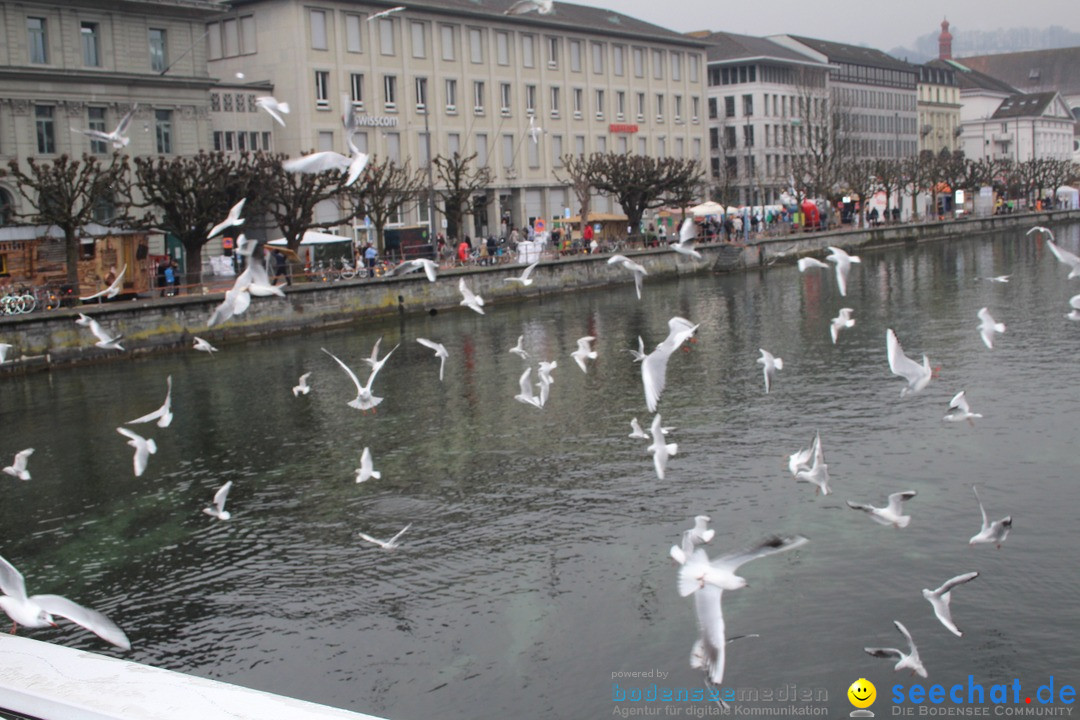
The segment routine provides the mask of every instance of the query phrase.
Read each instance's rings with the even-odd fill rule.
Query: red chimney
[[[939,37],[939,59],[944,60],[948,60],[952,59],[952,50],[951,48],[953,36],[949,31],[949,22],[944,18],[941,24],[942,29]]]

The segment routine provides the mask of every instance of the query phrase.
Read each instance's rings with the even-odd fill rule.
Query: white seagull
[[[972,488],[979,505],[982,521],[980,532],[973,536],[969,541],[969,545],[985,543],[994,543],[999,550],[1007,537],[1012,525],[1012,519],[1010,515],[1000,520],[990,522],[974,485]]]
[[[136,477],[140,477],[145,472],[149,456],[157,453],[157,447],[155,441],[141,436],[125,428],[121,427],[116,429],[118,433],[128,438],[127,444],[135,449],[133,460],[134,473]]]
[[[3,468],[2,472],[24,481],[30,480],[31,476],[27,468],[28,459],[34,452],[34,448],[28,448],[18,452],[15,455],[11,465]]]
[[[404,6],[398,6],[370,15],[366,21],[370,22],[397,12],[403,11],[407,8]]]
[[[698,591],[708,584],[724,590],[736,590],[747,586],[747,581],[734,573],[740,566],[755,559],[795,549],[807,543],[807,538],[800,536],[792,536],[788,537],[774,536],[749,549],[727,554],[710,561],[703,549],[697,548],[679,572],[678,590],[680,595],[685,597]]]
[[[193,349],[199,351],[206,352],[211,355],[219,350],[213,346],[207,341],[197,336],[193,336]]]
[[[130,143],[130,139],[126,134],[131,122],[138,107],[137,103],[124,115],[115,129],[109,133],[97,130],[86,130],[71,128],[71,130],[87,136],[97,140],[110,143],[115,151],[125,147]]]
[[[440,370],[439,377],[441,383],[443,381],[445,362],[448,357],[448,352],[443,344],[435,342],[425,338],[417,338],[417,342],[423,346],[427,347],[435,352],[435,357],[440,359]]]
[[[922,592],[924,598],[930,602],[937,618],[947,629],[957,636],[962,636],[962,632],[957,628],[952,619],[950,606],[951,598],[951,590],[960,585],[971,581],[979,576],[979,572],[969,572],[952,578],[948,580],[938,588],[932,591],[924,588]]]
[[[542,135],[543,131],[535,122],[535,115],[529,115],[529,126],[527,133],[533,141],[534,145],[538,144],[539,139]]]
[[[646,269],[641,265],[620,254],[612,255],[608,260],[608,265],[616,264],[631,272],[634,277],[635,287],[638,299],[641,299],[642,278],[648,274]]]
[[[13,345],[8,343],[0,343],[0,364],[6,362],[6,358],[8,351],[10,351]]]
[[[472,292],[470,288],[466,285],[464,278],[459,279],[459,290],[463,297],[459,304],[469,308],[482,315],[485,314],[483,308],[484,302],[482,297]]]
[[[361,458],[360,467],[355,470],[356,474],[356,483],[361,483],[366,481],[371,478],[377,479],[381,479],[381,473],[373,469],[373,462],[369,447],[364,447]]]
[[[711,542],[715,534],[714,530],[708,528],[708,524],[711,520],[710,516],[699,515],[694,518],[695,524],[693,528],[689,530],[691,539],[695,545],[707,543]]]
[[[805,257],[798,260],[797,265],[800,272],[804,272],[808,269],[813,268],[821,268],[828,269],[829,265],[826,263],[811,257]]]
[[[113,349],[123,351],[124,349],[119,343],[123,335],[112,336],[107,333],[96,320],[84,314],[79,313],[79,317],[74,321],[80,325],[89,328],[94,335],[98,340],[95,345],[103,349]]]
[[[92,295],[78,298],[81,301],[87,301],[102,297],[109,299],[116,297],[120,292],[123,286],[123,280],[126,270],[126,263],[113,281],[108,287],[101,291]]]
[[[640,334],[637,339],[638,341],[638,350],[630,349],[623,349],[627,352],[631,354],[634,362],[643,362],[647,355],[644,350],[644,342]]]
[[[1073,308],[1071,312],[1065,315],[1066,318],[1075,321],[1080,321],[1080,294],[1071,297],[1068,304]],[[2,360],[2,354],[0,354],[0,360]]]
[[[679,241],[671,245],[671,249],[677,253],[689,256],[699,260],[702,259],[702,255],[695,249],[694,241],[697,236],[697,228],[696,224],[692,218],[686,218],[681,225],[679,235]]]
[[[372,368],[372,372],[376,373],[381,369],[392,354],[400,345],[400,343],[393,348],[380,360],[378,356],[379,348],[382,338],[380,337],[373,347],[370,357],[362,360]]]
[[[839,312],[838,316],[831,321],[830,327],[830,331],[833,344],[837,342],[838,337],[840,330],[853,327],[856,321],[851,317],[854,309],[848,308],[842,308]]]
[[[525,267],[520,276],[509,277],[504,279],[504,282],[511,282],[518,283],[526,287],[532,285],[534,281],[531,276],[535,269],[539,265],[539,260]]]
[[[514,398],[520,402],[532,405],[538,408],[542,407],[540,399],[534,395],[530,376],[531,378],[532,367],[527,367],[519,379],[519,384],[520,392]]]
[[[817,433],[811,449],[813,454],[813,463],[809,468],[799,469],[794,473],[796,482],[807,482],[816,486],[815,495],[819,492],[823,495],[828,495],[831,491],[829,484],[830,477],[828,471],[828,466],[825,461],[820,437]],[[789,460],[789,468],[791,465],[791,460]]]
[[[245,268],[236,278],[232,287],[226,292],[223,300],[208,320],[207,326],[211,327],[232,317],[243,313],[250,306],[251,296],[264,296],[275,295],[285,298],[285,293],[281,288],[272,284],[269,277],[264,263],[252,258],[258,245],[256,241],[248,242],[244,235],[240,234],[237,240],[240,254],[247,258]]]
[[[995,322],[994,318],[990,314],[987,308],[983,307],[978,311],[977,316],[981,322],[978,328],[983,342],[989,349],[993,349],[993,338],[995,333],[1004,333],[1007,327],[1002,323]]]
[[[224,509],[227,498],[233,484],[233,481],[228,481],[218,489],[213,497],[213,507],[202,508],[204,513],[220,520],[230,520],[231,514]]]
[[[524,360],[526,360],[530,357],[523,347],[523,335],[520,335],[515,346],[509,349],[509,353],[517,355]]]
[[[292,388],[292,392],[295,398],[302,394],[305,395],[309,394],[310,390],[310,386],[308,383],[308,378],[312,375],[311,371],[303,374],[299,377],[298,384]]]
[[[324,151],[311,153],[283,161],[281,165],[284,171],[313,174],[336,170],[346,176],[345,187],[352,186],[362,173],[368,164],[369,158],[368,154],[361,152],[354,144],[350,135],[346,138],[350,153],[349,157],[333,151]]]
[[[56,595],[43,595],[27,596],[24,577],[9,561],[0,556],[0,589],[5,594],[0,597],[0,607],[13,621],[12,633],[19,624],[29,628],[57,627],[52,615],[61,616],[92,632],[104,640],[124,650],[130,650],[131,645],[124,632],[102,613],[82,606],[66,598]]]
[[[1010,275],[1002,275],[998,276],[981,278],[992,282],[1003,283],[1008,283],[1011,277],[1011,273]]]
[[[1047,240],[1046,242],[1051,251],[1060,262],[1071,269],[1066,279],[1070,279],[1080,276],[1080,257],[1058,246],[1051,240]]]
[[[814,440],[809,448],[801,449],[789,456],[788,467],[793,477],[797,476],[799,471],[810,469],[816,449],[820,441],[820,435],[816,434]]]
[[[275,98],[271,96],[260,96],[255,99],[256,105],[264,110],[276,121],[283,127],[287,124],[281,116],[283,114],[289,114],[290,110],[288,103],[279,101]]]
[[[930,366],[928,357],[924,354],[921,366],[906,356],[895,334],[892,329],[887,329],[886,334],[888,360],[891,372],[907,380],[907,386],[901,390],[900,396],[903,397],[910,393],[916,393],[925,388],[932,378],[933,372]]]
[[[225,230],[231,227],[244,225],[245,220],[239,216],[242,212],[246,199],[245,197],[235,204],[228,212],[226,219],[214,226],[207,235],[208,239],[214,237]]]
[[[654,464],[658,479],[664,480],[667,462],[670,456],[676,455],[678,448],[677,443],[666,443],[663,429],[661,425],[661,417],[658,413],[653,419],[651,427],[652,443],[646,450],[653,454]]]
[[[912,639],[910,634],[904,625],[898,621],[894,620],[894,625],[907,640],[909,647],[909,652],[905,653],[898,649],[892,648],[882,648],[866,647],[863,651],[874,657],[898,660],[893,669],[897,671],[907,669],[923,678],[927,678],[927,672],[920,659],[917,648]]]
[[[974,426],[973,419],[984,417],[980,414],[972,412],[965,396],[965,391],[960,391],[951,400],[949,406],[949,410],[957,410],[947,414],[943,417],[943,421],[952,422],[956,422],[967,421],[970,425]]]
[[[354,372],[342,361],[336,356],[324,348],[320,348],[338,363],[347,374],[357,388],[357,397],[346,404],[363,412],[374,408],[383,401],[383,398],[372,396],[371,387],[379,369],[373,369],[367,381],[366,385],[362,385]],[[385,356],[389,357],[390,353]]]
[[[557,361],[546,362],[540,360],[538,370],[538,383],[540,406],[545,406],[550,392],[550,387],[553,383],[553,379],[551,375],[551,371],[557,368]]]
[[[171,390],[172,386],[171,375],[167,376],[167,394],[164,403],[156,410],[124,424],[140,424],[155,421],[157,426],[163,428],[168,427],[171,423],[173,419],[173,414],[171,411]]]
[[[550,14],[554,11],[553,4],[553,0],[519,0],[503,13],[507,15],[519,15],[528,13],[534,10],[543,15]]]
[[[433,283],[436,282],[437,276],[438,265],[430,259],[421,258],[404,261],[384,274],[387,276],[402,275],[416,271],[423,270],[429,281]]]
[[[831,253],[825,259],[836,264],[836,276],[839,289],[842,296],[846,296],[847,279],[850,269],[851,263],[861,263],[860,257],[856,256],[850,255],[842,249],[834,246],[828,246]]]
[[[772,380],[775,376],[776,372],[783,369],[783,358],[775,357],[767,351],[759,348],[761,355],[755,362],[763,366],[763,370],[766,395],[770,390]]]
[[[375,538],[362,532],[358,532],[358,536],[365,541],[375,544],[385,550],[392,550],[399,545],[399,540],[404,533],[411,527],[411,522],[386,542]]]
[[[886,507],[878,508],[870,505],[846,501],[847,505],[853,509],[860,510],[869,514],[873,520],[883,525],[891,525],[896,528],[906,528],[910,522],[910,516],[902,514],[902,502],[912,499],[918,494],[915,490],[893,493],[888,496],[888,503]]]
[[[570,354],[583,372],[587,372],[586,360],[589,359],[595,360],[598,356],[597,352],[592,349],[591,344],[596,338],[592,336],[585,336],[577,340],[577,349]]]
[[[632,430],[628,437],[639,439],[651,439],[651,435],[645,433],[637,418],[635,417],[630,422]],[[676,428],[670,426],[661,428],[662,435],[666,435]]]
[[[641,367],[642,380],[647,407],[650,412],[655,412],[661,395],[666,385],[666,369],[670,356],[686,341],[691,339],[699,325],[692,324],[686,319],[676,316],[668,320],[669,334],[656,348],[642,360]]]

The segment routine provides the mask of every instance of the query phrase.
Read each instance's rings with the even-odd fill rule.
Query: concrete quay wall
[[[534,284],[528,287],[505,281],[523,270],[519,265],[458,268],[441,272],[436,283],[430,283],[422,273],[386,278],[295,285],[286,289],[286,297],[254,298],[246,313],[210,329],[206,321],[222,299],[222,293],[124,301],[0,318],[0,341],[14,345],[0,372],[16,372],[191,348],[193,336],[199,336],[220,347],[249,339],[351,324],[364,319],[454,310],[472,312],[460,306],[459,280],[463,278],[472,290],[485,298],[486,308],[544,295],[634,282],[630,272],[601,256],[571,256],[541,263],[533,274]],[[700,261],[663,248],[627,253],[647,269],[646,288],[654,279],[706,272],[733,272],[794,260],[804,255],[821,255],[832,244],[859,251],[987,233],[1080,221],[1080,211],[1062,211],[832,232],[796,234],[758,240],[748,245],[727,244],[699,246]],[[97,348],[90,330],[74,323],[80,311],[95,318],[107,332],[123,335],[124,352]]]

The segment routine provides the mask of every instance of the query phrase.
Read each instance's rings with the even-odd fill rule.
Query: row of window
[[[399,94],[398,75],[383,75],[382,91],[383,111],[390,113],[396,113],[403,98]],[[316,108],[323,110],[331,110],[330,71],[316,70],[314,78]],[[365,110],[365,74],[352,72],[349,79],[350,99],[354,109],[361,112]],[[447,114],[456,114],[459,110],[458,79],[446,77],[443,84],[443,97]],[[414,100],[417,111],[426,112],[429,104],[429,86],[427,77],[414,77]],[[472,83],[473,114],[484,115],[487,107],[487,81],[477,80]],[[525,111],[530,116],[539,114],[540,110],[537,84],[525,84],[522,89]],[[511,83],[499,83],[499,111],[502,116],[512,116],[513,98],[513,87]],[[551,85],[548,89],[548,110],[552,118],[559,118],[563,109],[562,87]],[[617,121],[628,117],[628,92],[621,90],[611,92],[614,103],[612,110]],[[592,109],[597,119],[601,120],[607,115],[609,95],[605,89],[594,89]],[[585,89],[572,87],[570,95],[573,118],[582,119],[585,113]],[[681,123],[685,118],[684,95],[674,93],[671,97],[673,120]],[[656,93],[654,106],[657,122],[663,122],[667,109],[667,96],[663,93]],[[646,93],[638,92],[635,97],[636,118],[643,122],[647,113]],[[690,122],[698,123],[700,114],[700,96],[690,97]]]
[[[49,64],[50,60],[47,19],[39,17],[26,17],[26,23],[28,38],[28,59],[31,64]],[[101,29],[98,22],[82,21],[79,27],[82,62],[85,67],[102,67],[103,63],[101,52]],[[164,72],[167,67],[167,35],[164,29],[149,28],[148,33],[148,45],[151,70],[157,72]]]
[[[253,93],[219,93],[213,92],[210,97],[211,103],[211,111],[218,112],[249,112],[253,113],[257,112],[256,95]]]
[[[914,70],[906,71],[865,66],[846,63],[840,63],[831,67],[830,76],[834,81],[840,81],[863,84],[885,85],[900,88],[917,89],[918,73]]]
[[[224,152],[263,151],[272,152],[271,132],[241,131],[213,131],[213,147],[215,151]]]
[[[647,55],[651,54],[652,79],[665,80],[665,72],[669,72],[671,81],[683,81],[684,58],[690,83],[698,83],[699,55],[610,43],[545,36],[543,41],[547,68],[557,69],[564,60],[563,50],[570,70],[577,73],[583,72],[586,55],[590,59],[592,74],[605,75],[609,62],[613,76],[622,77],[631,69],[638,79],[646,76]],[[460,26],[412,20],[404,21],[391,17],[378,18],[376,31],[378,50],[381,55],[394,56],[399,54],[398,41],[399,27],[408,27],[411,58],[427,59],[432,51],[431,29],[436,26],[438,33],[438,58],[445,62],[457,62],[461,55]],[[499,65],[510,66],[516,56],[515,43],[520,46],[520,60],[523,67],[534,68],[541,60],[540,40],[538,35],[473,27],[464,28],[469,61],[475,65],[493,61]],[[309,12],[310,45],[313,50],[328,51],[331,47],[333,13],[312,8]],[[344,12],[343,19],[346,51],[363,54],[368,25],[365,15]],[[494,37],[494,53],[487,43],[488,32]]]
[[[763,117],[796,118],[821,117],[827,108],[826,97],[799,97],[765,93],[762,97]],[[750,117],[755,115],[755,95],[745,93],[742,97],[742,117]],[[737,96],[723,96],[725,118],[736,118]],[[719,119],[719,97],[710,97],[708,101],[709,119]]]
[[[55,117],[55,106],[42,104],[34,106],[35,133],[37,153],[47,155],[57,153],[57,131]],[[155,109],[155,136],[157,153],[168,154],[173,152],[173,114],[172,110]],[[106,131],[105,109],[92,107],[88,109],[88,129]],[[89,139],[91,153],[106,154],[113,150],[107,143],[99,140]]]
[[[907,111],[915,111],[917,106],[917,95],[913,93],[900,93],[881,91],[850,88],[834,88],[840,103],[846,107],[857,107],[873,109]]]
[[[247,15],[206,24],[206,30],[208,59],[211,60],[253,54],[257,51],[254,15]]]

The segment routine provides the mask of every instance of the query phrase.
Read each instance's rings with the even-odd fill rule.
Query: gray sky
[[[1080,33],[1080,4],[1075,0],[950,0],[946,3],[936,0],[895,0],[873,3],[831,0],[770,0],[760,3],[725,0],[573,0],[579,4],[612,9],[679,32],[698,30],[721,30],[758,36],[789,33],[854,44],[864,44],[886,51],[897,46],[912,46],[916,38],[929,32],[938,32],[943,16],[962,30],[992,30],[1015,27],[1046,28],[1055,24]]]

